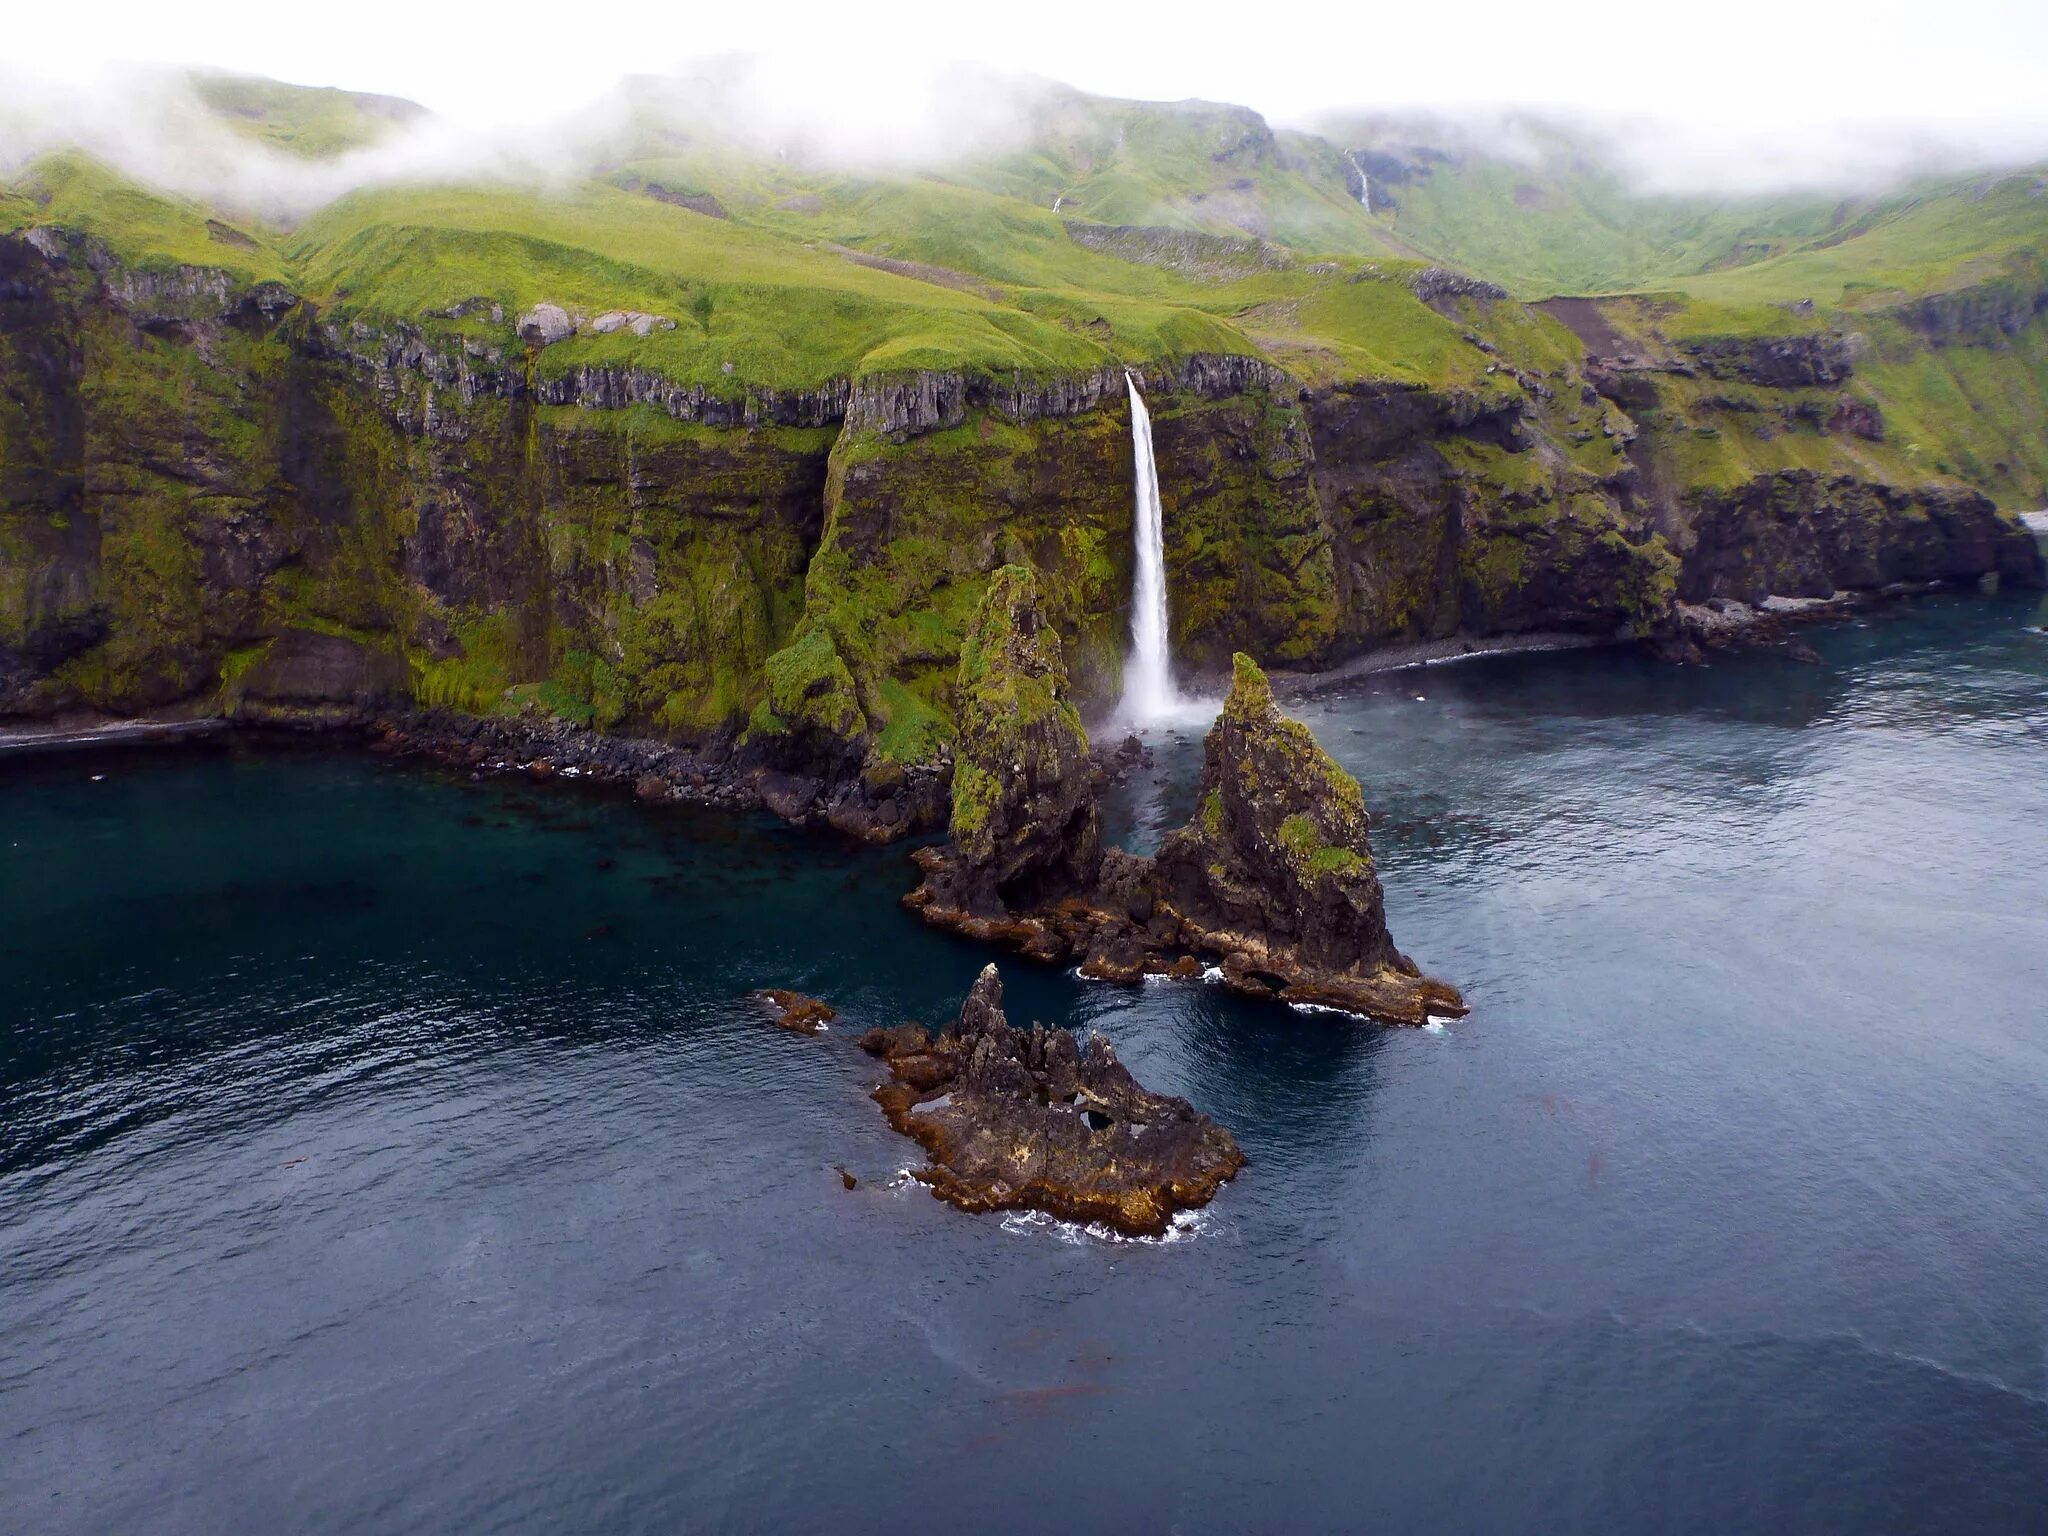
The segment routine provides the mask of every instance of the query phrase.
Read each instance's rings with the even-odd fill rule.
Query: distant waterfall
[[[1370,197],[1369,178],[1358,155],[1354,152],[1350,158],[1360,177],[1360,187],[1359,200],[1363,209],[1370,214],[1372,207]]]
[[[1133,724],[1158,723],[1183,712],[1184,706],[1173,679],[1169,647],[1169,618],[1163,555],[1163,516],[1149,414],[1134,378],[1126,372],[1131,409],[1136,492],[1134,527],[1135,559],[1132,616],[1133,651],[1126,671],[1122,715]]]

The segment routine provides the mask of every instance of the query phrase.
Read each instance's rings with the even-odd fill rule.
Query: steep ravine
[[[869,803],[949,763],[960,640],[995,568],[1031,566],[1085,709],[1116,696],[1127,623],[1133,498],[1121,369],[1029,378],[926,371],[831,382],[808,392],[713,392],[634,367],[550,371],[537,348],[329,320],[272,283],[244,289],[203,268],[134,274],[87,241],[38,230],[0,244],[0,713],[222,709],[248,717],[329,721],[413,708],[562,725],[689,746],[694,761],[811,784],[804,806],[854,784]],[[1982,577],[2040,581],[2037,546],[1985,498],[1954,483],[1895,484],[1847,448],[1870,423],[1842,396],[1847,358],[1780,345],[1755,354],[1720,346],[1669,369],[1503,365],[1484,387],[1449,391],[1372,380],[1308,387],[1264,359],[1196,354],[1137,369],[1153,409],[1177,652],[1192,667],[1221,668],[1235,650],[1289,666],[1319,666],[1386,642],[1561,630],[1602,637],[1664,633],[1684,602]],[[1797,435],[1817,468],[1697,475],[1701,412],[1741,409]],[[1493,300],[1454,295],[1479,348]],[[930,795],[872,831],[890,832],[930,814]]]

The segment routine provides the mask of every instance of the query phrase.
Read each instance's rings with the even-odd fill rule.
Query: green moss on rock
[[[959,726],[949,834],[961,860],[997,892],[1012,893],[1021,880],[1090,871],[1099,855],[1099,833],[1085,729],[1069,697],[1059,635],[1044,618],[1036,577],[1028,566],[1002,565],[992,575],[961,650],[957,677]]]

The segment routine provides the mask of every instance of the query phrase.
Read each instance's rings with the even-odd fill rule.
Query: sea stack
[[[1206,739],[1201,790],[1194,819],[1165,838],[1147,874],[1155,905],[1171,912],[1181,927],[1180,944],[1220,959],[1225,978],[1242,991],[1328,1006],[1395,1022],[1418,1024],[1467,1011],[1456,989],[1424,975],[1392,942],[1368,836],[1370,820],[1359,783],[1320,747],[1307,727],[1280,712],[1265,674],[1248,656],[1236,655],[1229,699]]]
[[[1056,639],[1039,616],[1027,572],[1007,567],[991,585],[962,663],[960,757],[955,779],[952,841],[916,854],[925,881],[905,901],[935,925],[1053,962],[1077,962],[1090,978],[1129,981],[1149,973],[1198,974],[1208,965],[1245,995],[1326,1007],[1387,1022],[1418,1025],[1467,1011],[1456,988],[1423,974],[1392,942],[1369,840],[1370,820],[1360,786],[1299,724],[1279,711],[1266,676],[1248,656],[1235,656],[1231,694],[1207,738],[1197,814],[1149,859],[1103,847],[1085,735],[1066,698]]]

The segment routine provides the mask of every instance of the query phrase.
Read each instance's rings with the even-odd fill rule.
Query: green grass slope
[[[875,372],[952,368],[1037,374],[1195,351],[1250,351],[1249,342],[1212,314],[1185,304],[1102,292],[1070,297],[1035,289],[993,294],[985,285],[955,286],[860,263],[818,241],[702,214],[608,185],[588,184],[551,195],[512,189],[444,188],[387,189],[354,194],[321,211],[285,247],[306,291],[339,316],[421,322],[463,301],[484,297],[515,313],[543,300],[590,313],[635,308],[677,320],[674,330],[579,337],[546,349],[550,371],[589,362],[633,361],[683,382],[801,388]]]
[[[1043,84],[1025,92],[1024,130],[1000,150],[920,171],[857,172],[748,145],[689,84],[642,82],[596,177],[544,190],[509,185],[371,188],[339,198],[290,231],[266,229],[195,202],[154,192],[77,153],[47,156],[0,189],[0,229],[45,224],[84,232],[136,267],[198,266],[293,286],[332,320],[408,326],[516,350],[515,317],[542,300],[582,313],[643,309],[676,322],[646,337],[584,334],[545,349],[536,365],[550,374],[593,363],[630,363],[715,392],[813,388],[833,380],[924,368],[1035,375],[1212,352],[1264,354],[1310,382],[1373,378],[1486,391],[1511,387],[1490,369],[1556,369],[1562,326],[1504,305],[1446,317],[1415,299],[1409,281],[1425,256],[1503,282],[1520,292],[1653,293],[1659,344],[1837,328],[1859,337],[1858,380],[1895,428],[1886,452],[2021,499],[2044,480],[2039,411],[2048,361],[2036,325],[1932,337],[1911,310],[1935,297],[2022,307],[2048,284],[2048,181],[2035,171],[1924,182],[1879,199],[1640,198],[1588,148],[1554,134],[1518,157],[1430,147],[1371,124],[1322,136],[1274,131],[1255,112],[1217,104],[1120,102]],[[194,86],[239,132],[311,156],[374,141],[416,111],[408,103],[209,75]],[[1359,165],[1376,178],[1373,213],[1355,199]]]
[[[323,158],[379,143],[400,127],[426,115],[426,109],[402,98],[318,87],[300,86],[263,78],[212,72],[195,72],[188,77],[191,88],[204,107],[242,137],[309,159]]]
[[[345,195],[288,232],[229,222],[197,203],[147,191],[81,154],[46,157],[0,191],[0,230],[47,224],[92,235],[130,266],[215,268],[243,281],[281,281],[314,301],[329,321],[404,326],[511,346],[517,315],[544,300],[584,314],[640,309],[675,321],[649,336],[584,334],[545,349],[539,364],[549,374],[592,363],[628,363],[716,391],[813,388],[835,379],[925,368],[1033,375],[1212,353],[1266,354],[1309,379],[1380,377],[1453,386],[1483,378],[1484,358],[1459,340],[1461,327],[1418,302],[1407,283],[1414,265],[1277,254],[1238,268],[1192,273],[1077,243],[1061,215],[986,191],[928,178],[807,175],[728,156],[635,162],[598,181],[544,191],[511,186],[383,187]],[[713,190],[732,216],[712,217],[654,192],[687,186]]]
[[[1869,206],[1825,234],[1750,265],[1687,276],[1679,287],[1706,298],[1774,302],[1810,300],[1825,308],[1875,309],[1923,295],[1953,291],[2039,265],[2048,254],[2048,172],[2030,170],[1925,185]]]
[[[99,240],[126,263],[146,270],[185,266],[220,269],[243,281],[288,281],[288,266],[267,231],[227,218],[194,201],[146,189],[82,153],[59,153],[41,158],[0,188],[0,233],[41,225],[79,232]]]
[[[1297,249],[1334,254],[1392,254],[1394,250],[1351,194],[1352,170],[1332,145],[1311,135],[1275,133],[1261,116],[1247,108],[1197,101],[1158,103],[1097,98],[1063,88],[1049,88],[1033,107],[1027,141],[1010,153],[945,170],[952,180],[1051,209],[1056,201],[1062,215],[1115,225],[1166,225],[1222,235],[1247,235]]]
[[[1511,124],[1515,150],[1479,148],[1441,125],[1337,120],[1328,131],[1372,177],[1376,218],[1403,247],[1500,282],[1521,298],[1674,289],[1735,301],[1843,303],[1854,288],[1881,286],[1912,294],[1965,285],[2020,250],[2048,245],[2048,187],[2040,170],[1918,178],[1872,195],[1805,193],[1763,196],[1662,195],[1637,191],[1603,148],[1533,120]]]

